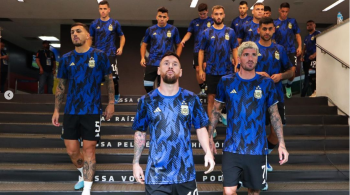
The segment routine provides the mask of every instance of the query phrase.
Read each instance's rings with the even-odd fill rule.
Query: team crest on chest
[[[259,85],[258,88],[257,86],[254,93],[254,97],[257,99],[261,99],[262,97],[262,91]]]
[[[238,23],[236,23],[236,26],[238,26]]]
[[[210,26],[211,28],[211,23],[209,21],[207,24],[208,29]]]
[[[314,36],[312,36],[311,39],[312,42],[314,40]]]
[[[181,105],[181,114],[185,116],[187,116],[189,113],[189,109],[187,104],[184,100]]]
[[[111,23],[108,28],[109,31],[113,31],[113,27]]]
[[[167,32],[167,36],[169,39],[172,35],[170,30],[168,30]]]
[[[95,29],[100,29],[100,26],[99,26]]]
[[[229,40],[230,37],[228,33],[225,34],[225,39],[228,40]]]
[[[292,25],[289,21],[288,26],[289,27],[287,28],[292,29]]]
[[[196,24],[196,26],[199,26],[199,24]]]
[[[275,27],[278,29],[280,26]]]
[[[93,57],[91,57],[89,61],[89,66],[90,68],[94,68],[95,66],[95,61]]]
[[[278,51],[276,49],[275,53],[275,57],[278,61],[280,58],[280,56]]]

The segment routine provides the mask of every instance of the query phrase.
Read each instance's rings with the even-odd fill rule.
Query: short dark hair
[[[89,29],[87,25],[83,23],[78,22],[73,24],[72,23],[71,28],[72,28],[76,26],[82,26],[88,33],[89,31]]]
[[[269,6],[264,6],[264,11],[270,11],[271,13],[271,7]]]
[[[309,20],[305,23],[316,23],[312,20]]]
[[[163,13],[168,13],[168,9],[165,8],[165,7],[161,7],[156,11]]]
[[[290,8],[290,6],[288,2],[285,2],[281,4],[280,7],[281,8]]]
[[[256,8],[254,7],[260,5],[264,6],[264,4],[260,2],[256,3],[255,3],[253,7]]]
[[[241,5],[247,5],[248,7],[248,3],[246,1],[242,1],[238,4]]]
[[[260,19],[259,23],[259,27],[263,26],[261,25],[264,24],[271,24],[271,22],[274,26],[274,20],[270,17],[262,17],[264,18]]]
[[[180,62],[179,57],[175,52],[169,51],[167,52],[162,56],[161,61],[166,57],[169,56],[173,56],[176,57]]]
[[[207,11],[208,9],[208,8],[207,4],[203,3],[202,3],[198,5],[198,12]]]
[[[110,7],[108,1],[104,0],[100,2],[99,5],[108,5],[106,6]]]

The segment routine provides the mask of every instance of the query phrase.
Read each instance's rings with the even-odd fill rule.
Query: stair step
[[[71,162],[67,154],[65,148],[0,148],[0,163],[69,163]],[[349,163],[349,154],[348,150],[327,150],[326,154],[321,150],[289,150],[290,155],[288,163],[291,164],[309,164],[313,163],[318,165],[325,164],[329,164],[330,159],[334,164],[345,164]],[[131,163],[133,159],[133,148],[120,148],[118,149],[96,149],[96,158],[98,163]],[[203,157],[204,153],[202,149],[193,149],[193,156],[195,164],[200,164],[204,163]],[[277,150],[274,150],[268,157],[271,164],[278,164],[278,157]],[[218,149],[215,156],[216,164],[222,164],[222,150]],[[146,163],[149,149],[145,148],[140,159],[140,163]]]
[[[30,148],[65,148],[64,143],[62,139],[60,139],[60,135],[48,134],[0,134],[0,148],[24,148],[30,146]],[[285,136],[286,146],[290,149],[300,149],[319,150],[323,150],[325,145],[327,149],[344,149],[349,148],[349,138],[344,136],[327,136],[326,138],[323,136]],[[131,134],[127,135],[102,135],[99,144],[95,147],[100,148],[133,148],[134,140],[134,136]],[[215,138],[216,148],[222,148],[225,140],[225,135],[219,135]],[[201,148],[200,144],[196,135],[192,135],[191,138],[192,148]],[[149,135],[147,135],[146,148],[150,147],[149,146]]]
[[[347,124],[341,125],[334,124],[328,125],[312,124],[314,125],[300,124],[288,124],[283,127],[284,131],[284,135],[314,135],[316,136],[325,135],[325,131],[328,136],[337,135],[349,136],[349,127]],[[43,123],[23,122],[18,123],[16,122],[0,122],[0,133],[8,133],[31,134],[61,134],[62,127],[57,127],[53,126],[50,122]],[[101,129],[104,135],[134,134],[134,132],[131,128],[132,123],[129,122],[119,123],[104,123]],[[219,123],[216,129],[219,135],[222,134],[226,134],[226,126]],[[192,133],[196,133],[194,129],[192,129]],[[269,130],[266,131],[269,132]]]
[[[73,164],[10,164],[2,163],[0,166],[0,172],[2,176],[0,181],[27,182],[38,182],[42,181],[51,182],[57,182],[76,181],[78,177],[79,173]],[[281,166],[277,164],[272,164],[274,171],[268,173],[268,182],[284,182],[299,181],[307,178],[308,181],[324,181],[328,180],[335,181],[347,181],[349,176],[349,165],[336,165],[336,168],[332,165],[302,165],[304,164],[292,165],[288,164]],[[94,182],[108,182],[112,183],[121,182],[135,182],[132,170],[132,163],[128,164],[97,164],[96,172],[94,178]],[[221,165],[216,165],[214,171],[206,175],[203,172],[209,169],[199,164],[195,165],[197,173],[196,178],[196,182],[208,182],[215,183],[222,182],[222,178]],[[141,167],[145,170],[146,165],[142,163]],[[342,173],[338,172],[337,168],[342,171]]]
[[[291,195],[328,195],[332,194],[341,195],[348,195],[349,187],[349,182],[290,182],[286,183],[278,182],[271,182],[269,185],[269,190],[265,192],[261,192],[261,194],[272,195],[282,194]],[[73,191],[74,182],[0,182],[0,194],[9,194],[13,195],[22,194],[30,195],[57,194],[74,195],[81,194],[81,191]],[[138,184],[118,184],[96,183],[92,187],[92,194],[123,194],[138,195],[145,194],[145,189],[144,185]],[[222,195],[223,188],[222,184],[198,183],[197,187],[200,194]],[[238,195],[247,194],[247,188],[242,188],[238,191]]]
[[[336,115],[286,115],[288,125],[289,124],[348,124],[348,117],[344,116]],[[4,112],[0,112],[0,123],[9,122],[16,122],[39,123],[46,123],[51,121],[52,117],[52,113],[30,113]],[[112,118],[109,121],[105,121],[104,117],[102,117],[102,123],[118,123],[133,122],[136,112],[116,112]],[[59,117],[59,121],[63,121],[63,114]]]

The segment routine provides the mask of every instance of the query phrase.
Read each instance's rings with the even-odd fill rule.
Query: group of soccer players
[[[162,7],[157,10],[157,24],[147,28],[141,47],[141,66],[145,67],[144,86],[147,93],[140,99],[132,128],[135,132],[133,171],[134,177],[138,182],[146,184],[146,194],[198,194],[196,183],[196,175],[190,139],[192,124],[196,130],[198,139],[205,153],[205,166],[210,166],[205,173],[213,171],[215,164],[213,155],[217,153],[214,142],[215,130],[224,105],[227,113],[227,123],[226,138],[224,143],[222,165],[224,194],[229,195],[234,194],[241,185],[247,187],[250,194],[259,194],[261,190],[267,190],[267,171],[272,171],[272,167],[267,161],[267,156],[278,143],[279,165],[286,163],[289,155],[284,142],[283,127],[285,123],[283,79],[292,79],[295,73],[296,57],[302,54],[300,32],[296,20],[287,17],[290,8],[288,3],[282,3],[279,9],[279,19],[270,19],[271,9],[260,2],[253,6],[252,17],[247,15],[248,3],[242,0],[239,6],[239,16],[232,21],[231,28],[224,25],[225,8],[219,5],[213,6],[211,17],[208,17],[208,6],[203,3],[198,6],[199,17],[191,21],[187,34],[181,39],[177,28],[167,23],[169,18],[167,9]],[[108,121],[114,113],[114,105],[118,103],[119,94],[118,85],[118,72],[116,56],[123,53],[125,38],[118,21],[109,17],[110,7],[107,1],[100,1],[99,6],[100,18],[94,21],[89,28],[83,23],[74,23],[71,28],[71,38],[76,49],[62,56],[57,76],[59,80],[55,96],[55,109],[52,119],[53,125],[58,126],[59,110],[63,100],[66,82],[69,85],[65,109],[62,136],[72,162],[81,173],[74,189],[83,189],[83,195],[89,195],[96,167],[95,150],[101,134],[101,114],[105,115]],[[201,90],[200,95],[208,94],[208,108],[206,113],[197,95],[178,86],[182,72],[180,58],[183,47],[193,34],[194,44],[193,58],[197,81]],[[147,129],[150,134],[150,145],[147,165],[145,175],[139,163],[145,145]],[[102,113],[100,88],[102,81],[107,86],[109,101],[104,113]],[[271,132],[267,139],[265,129],[270,124]],[[119,49],[115,46],[116,36],[120,37]],[[286,97],[291,97],[290,85],[286,89]],[[146,61],[146,46],[150,46],[149,56]],[[80,141],[83,141],[83,153],[80,152]],[[158,87],[154,88],[156,79],[158,79]],[[296,49],[294,37],[297,41],[298,46]]]

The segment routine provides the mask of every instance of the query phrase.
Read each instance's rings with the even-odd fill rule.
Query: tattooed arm
[[[59,79],[59,82],[56,88],[55,97],[55,107],[54,112],[52,118],[52,123],[53,125],[58,127],[60,125],[58,121],[59,119],[59,113],[60,107],[62,103],[64,98],[65,86],[67,80],[65,79]]]
[[[137,182],[144,184],[144,175],[143,170],[139,164],[139,162],[141,155],[146,143],[146,132],[136,131],[134,137],[134,150],[133,169],[133,175]]]
[[[288,161],[289,154],[286,148],[284,140],[283,132],[283,128],[281,120],[281,118],[278,111],[277,104],[273,104],[275,105],[270,106],[268,110],[270,114],[271,126],[272,124],[273,128],[275,131],[279,141],[279,146],[278,150],[279,152],[279,156],[280,162],[279,160],[280,166]]]
[[[210,148],[213,154],[217,154],[215,144],[213,138],[214,129],[215,129],[219,119],[221,111],[223,104],[217,101],[214,101],[213,109],[210,116],[210,122],[208,131],[209,137],[209,142]]]
[[[109,99],[109,101],[104,114],[106,116],[106,120],[108,120],[113,116],[114,112],[114,102],[115,92],[113,78],[112,74],[108,74],[110,75],[105,75],[105,81],[107,88],[108,95]]]

